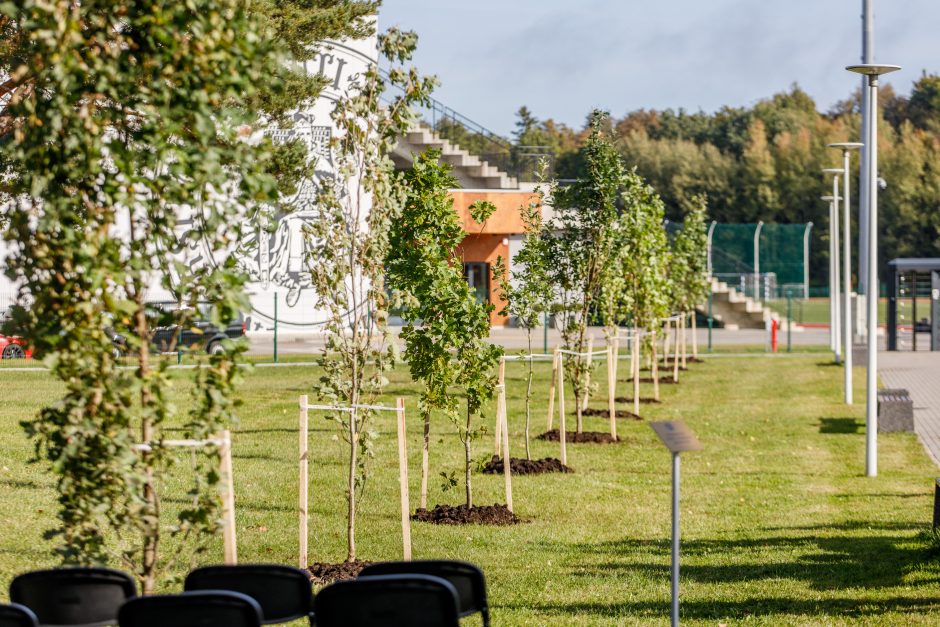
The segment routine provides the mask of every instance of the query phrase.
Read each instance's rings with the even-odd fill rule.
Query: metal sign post
[[[671,586],[672,597],[671,612],[671,625],[675,627],[679,626],[679,577],[680,549],[679,509],[680,481],[680,453],[687,451],[697,451],[702,449],[702,445],[688,427],[682,421],[650,422],[652,428],[672,455],[672,553]]]

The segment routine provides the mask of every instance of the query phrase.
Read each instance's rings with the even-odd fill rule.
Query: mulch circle
[[[640,404],[661,404],[661,401],[652,398],[644,397],[640,397]],[[633,403],[633,398],[627,397],[616,397],[615,401],[619,403]]]
[[[695,357],[688,357],[687,360],[688,363],[705,363],[705,360],[701,358]]]
[[[525,522],[513,513],[505,505],[495,504],[491,506],[482,506],[476,505],[468,509],[466,505],[453,506],[449,505],[437,505],[431,510],[419,509],[411,516],[412,520],[434,524],[455,525],[473,524],[496,525],[504,526]]]
[[[662,385],[673,385],[679,383],[670,376],[661,376],[659,379],[659,383]],[[653,377],[644,377],[640,379],[640,383],[653,383]],[[680,371],[682,370],[680,367]]]
[[[510,458],[510,470],[513,475],[524,475],[550,473],[574,473],[573,469],[561,463],[560,459],[554,458],[545,458],[537,460],[532,460],[520,458]],[[503,474],[504,470],[504,465],[502,459],[498,456],[494,455],[491,460],[486,463],[483,470],[483,474]]]
[[[608,432],[585,432],[580,433],[574,432],[566,432],[566,442],[571,443],[588,443],[611,444],[621,441],[613,438]],[[560,441],[559,429],[554,429],[537,436],[537,439],[542,440],[556,442]]]
[[[338,581],[355,579],[364,568],[373,562],[358,560],[353,562],[329,563],[316,562],[308,566],[307,570],[312,584],[319,585],[326,585]]]
[[[582,416],[590,416],[609,417],[609,410],[593,408],[589,408],[582,410]],[[644,420],[639,416],[631,412],[624,410],[615,410],[615,418],[628,418],[636,420]]]

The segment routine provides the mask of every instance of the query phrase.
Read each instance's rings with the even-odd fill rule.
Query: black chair
[[[262,623],[262,613],[259,604],[249,596],[236,592],[216,590],[211,591],[188,592],[183,594],[139,597],[129,601],[121,607],[118,616],[118,627],[259,627]]]
[[[239,592],[252,598],[261,606],[264,624],[284,623],[300,618],[309,618],[312,610],[313,600],[312,588],[308,575],[299,569],[287,566],[258,564],[260,565],[224,565],[203,567],[194,570],[185,578],[184,591],[213,590],[223,590]]]
[[[328,586],[319,591],[314,600],[314,610],[317,627],[459,627],[459,602],[457,592],[453,585],[441,578],[424,575],[389,575],[383,576],[361,577],[355,580],[341,581]]]
[[[26,606],[15,604],[0,604],[0,627],[39,627],[39,623],[35,614]]]
[[[490,619],[483,571],[476,566],[467,562],[444,560],[426,560],[428,561],[384,562],[370,565],[361,570],[360,577],[403,574],[423,574],[442,578],[451,583],[458,592],[460,617],[464,617],[477,612],[481,613],[484,627],[489,627]]]
[[[126,573],[104,568],[80,567],[33,571],[18,575],[10,584],[10,601],[26,606],[36,614],[39,623],[44,626],[101,627],[114,624],[117,619],[118,610],[124,602],[137,596],[136,587],[133,579]]]

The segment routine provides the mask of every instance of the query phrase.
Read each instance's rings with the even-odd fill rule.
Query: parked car
[[[5,359],[23,359],[32,357],[32,350],[22,337],[16,336],[12,336],[0,335],[0,358]]]
[[[241,313],[223,330],[216,328],[208,319],[208,305],[204,304],[197,305],[198,312],[192,317],[185,328],[171,322],[181,313],[176,302],[155,302],[147,305],[151,310],[150,317],[154,322],[151,339],[152,346],[159,352],[171,352],[184,349],[202,349],[213,355],[223,351],[222,342],[227,339],[237,339],[243,337],[246,332],[245,317]],[[111,339],[116,355],[123,355],[127,350],[127,340],[121,332],[109,327],[106,331]]]

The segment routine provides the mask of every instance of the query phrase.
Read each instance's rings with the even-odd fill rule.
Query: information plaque
[[[671,452],[676,453],[702,450],[703,446],[694,434],[684,422],[680,421],[667,421],[663,422],[653,422],[649,424],[659,437],[663,443]]]

